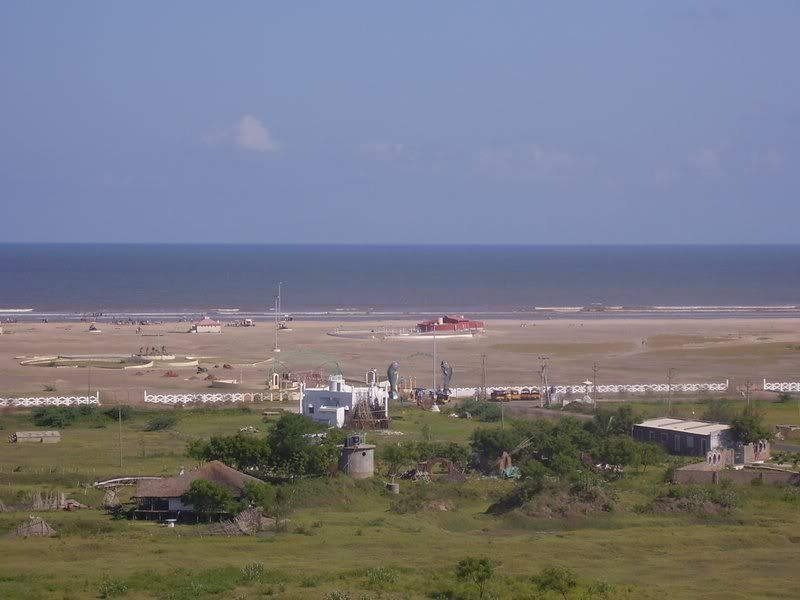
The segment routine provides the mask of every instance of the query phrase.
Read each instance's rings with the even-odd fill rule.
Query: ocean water
[[[266,314],[272,305],[278,282],[282,282],[282,307],[287,312],[315,314],[324,313],[372,312],[389,314],[454,312],[475,314],[527,312],[540,307],[580,307],[596,303],[639,311],[644,307],[758,307],[800,307],[800,246],[377,246],[271,245],[94,245],[0,244],[0,309],[34,308],[30,316],[90,313],[156,313],[168,315],[210,311],[216,308],[239,308],[243,313]]]

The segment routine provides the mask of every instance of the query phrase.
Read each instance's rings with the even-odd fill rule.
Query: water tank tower
[[[365,438],[363,434],[355,434],[347,437],[345,444],[341,448],[341,452],[338,466],[339,470],[356,479],[362,479],[369,478],[374,476],[374,451],[377,446],[365,444]]]

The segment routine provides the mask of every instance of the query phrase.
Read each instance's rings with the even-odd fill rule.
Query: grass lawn
[[[614,485],[620,497],[616,512],[565,520],[535,519],[516,512],[497,517],[485,514],[486,508],[512,484],[478,477],[461,484],[401,482],[401,495],[413,494],[424,485],[449,501],[450,509],[401,514],[391,508],[398,499],[384,493],[381,478],[357,482],[344,477],[306,481],[297,486],[297,509],[291,516],[288,531],[249,537],[210,537],[203,525],[166,529],[151,522],[115,521],[98,510],[42,514],[61,534],[51,539],[15,539],[5,535],[30,512],[0,513],[0,598],[248,598],[324,598],[333,591],[348,591],[351,599],[384,598],[477,598],[476,588],[455,582],[454,565],[465,556],[489,557],[496,566],[496,575],[488,590],[497,598],[562,598],[558,595],[537,595],[531,577],[547,566],[567,566],[577,573],[580,585],[568,598],[711,598],[740,599],[797,597],[797,561],[800,556],[800,501],[787,499],[786,490],[769,486],[736,487],[740,506],[724,516],[654,515],[638,511],[662,487],[663,467],[627,474]],[[51,445],[5,444],[0,453],[0,498],[9,503],[32,489],[58,489],[96,507],[102,494],[76,486],[97,477],[124,474],[174,474],[180,465],[192,466],[182,452],[191,437],[233,433],[243,426],[265,427],[259,410],[182,411],[175,430],[143,432],[148,416],[140,414],[122,425],[123,469],[119,468],[118,429],[115,421],[95,430],[81,423],[62,429],[63,442]],[[395,426],[404,436],[369,435],[368,440],[381,444],[429,436],[435,440],[465,442],[477,423],[408,408],[395,411]],[[32,427],[27,415],[2,416],[3,433]],[[614,590],[606,595],[587,595],[590,584],[598,579],[610,583]],[[263,563],[263,570],[242,570],[251,562]]]
[[[762,400],[752,400],[752,406],[763,414],[765,423],[769,425],[786,424],[800,424],[800,398],[794,398],[787,402],[770,402]],[[662,416],[668,414],[668,406],[665,401],[647,402],[627,401],[601,402],[600,406],[606,408],[614,408],[621,405],[629,406],[644,418],[650,418]],[[673,400],[671,414],[677,417],[701,419],[706,408],[702,400]],[[731,407],[737,412],[741,412],[745,406],[744,400],[740,399],[730,400]]]

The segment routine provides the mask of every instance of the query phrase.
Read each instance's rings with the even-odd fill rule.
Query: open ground
[[[758,383],[764,378],[791,382],[800,378],[800,319],[725,319],[606,319],[525,321],[515,320],[490,321],[484,336],[466,339],[442,339],[437,341],[437,359],[448,361],[454,369],[453,386],[481,385],[481,355],[486,355],[487,385],[538,384],[539,355],[549,355],[550,382],[558,384],[575,384],[592,377],[592,364],[599,365],[598,383],[665,383],[668,369],[674,369],[676,382],[732,381],[735,385],[749,378]],[[185,322],[146,326],[139,335],[134,326],[101,324],[102,333],[90,334],[86,323],[19,323],[4,326],[6,333],[0,339],[0,396],[40,394],[49,385],[61,394],[100,389],[107,401],[133,404],[141,400],[143,389],[153,392],[203,392],[209,385],[190,368],[176,369],[177,377],[164,378],[164,368],[143,371],[91,368],[21,366],[15,356],[136,353],[140,347],[166,346],[169,352],[181,356],[201,357],[201,363],[220,376],[243,379],[246,389],[261,390],[270,370],[340,369],[349,378],[360,380],[371,367],[383,371],[393,359],[401,364],[401,376],[414,378],[419,387],[432,385],[432,340],[354,340],[328,336],[327,332],[341,324],[332,321],[292,322],[292,331],[280,334],[281,353],[272,353],[272,328],[264,322],[253,328],[224,328],[222,334],[188,334]],[[357,325],[378,331],[387,323],[376,321]],[[234,366],[233,371],[222,371],[224,362]]]

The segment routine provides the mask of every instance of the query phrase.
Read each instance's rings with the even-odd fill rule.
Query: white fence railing
[[[213,404],[226,403],[249,402],[260,402],[264,400],[265,394],[259,392],[233,393],[215,393],[193,394],[148,394],[146,390],[144,393],[144,402],[149,403],[164,404],[171,405],[193,403]]]
[[[800,392],[800,382],[767,382],[764,378],[763,385],[763,391],[784,392]]]
[[[65,396],[14,398],[0,398],[0,407],[26,408],[31,407],[56,406],[100,405],[99,395],[99,391],[92,396]]]
[[[686,393],[707,391],[714,392],[726,392],[729,387],[729,380],[723,382],[703,383],[678,383],[670,385],[665,383],[651,384],[619,384],[597,385],[595,390],[592,385],[579,384],[575,385],[557,385],[552,387],[557,393],[582,394],[592,393],[611,394],[629,393],[634,394],[663,393]],[[510,386],[493,386],[487,387],[487,394],[494,391],[527,392],[541,391],[541,385],[512,385]],[[462,398],[475,396],[480,390],[475,387],[451,388],[451,397]],[[780,384],[784,385],[800,385],[800,384]]]

